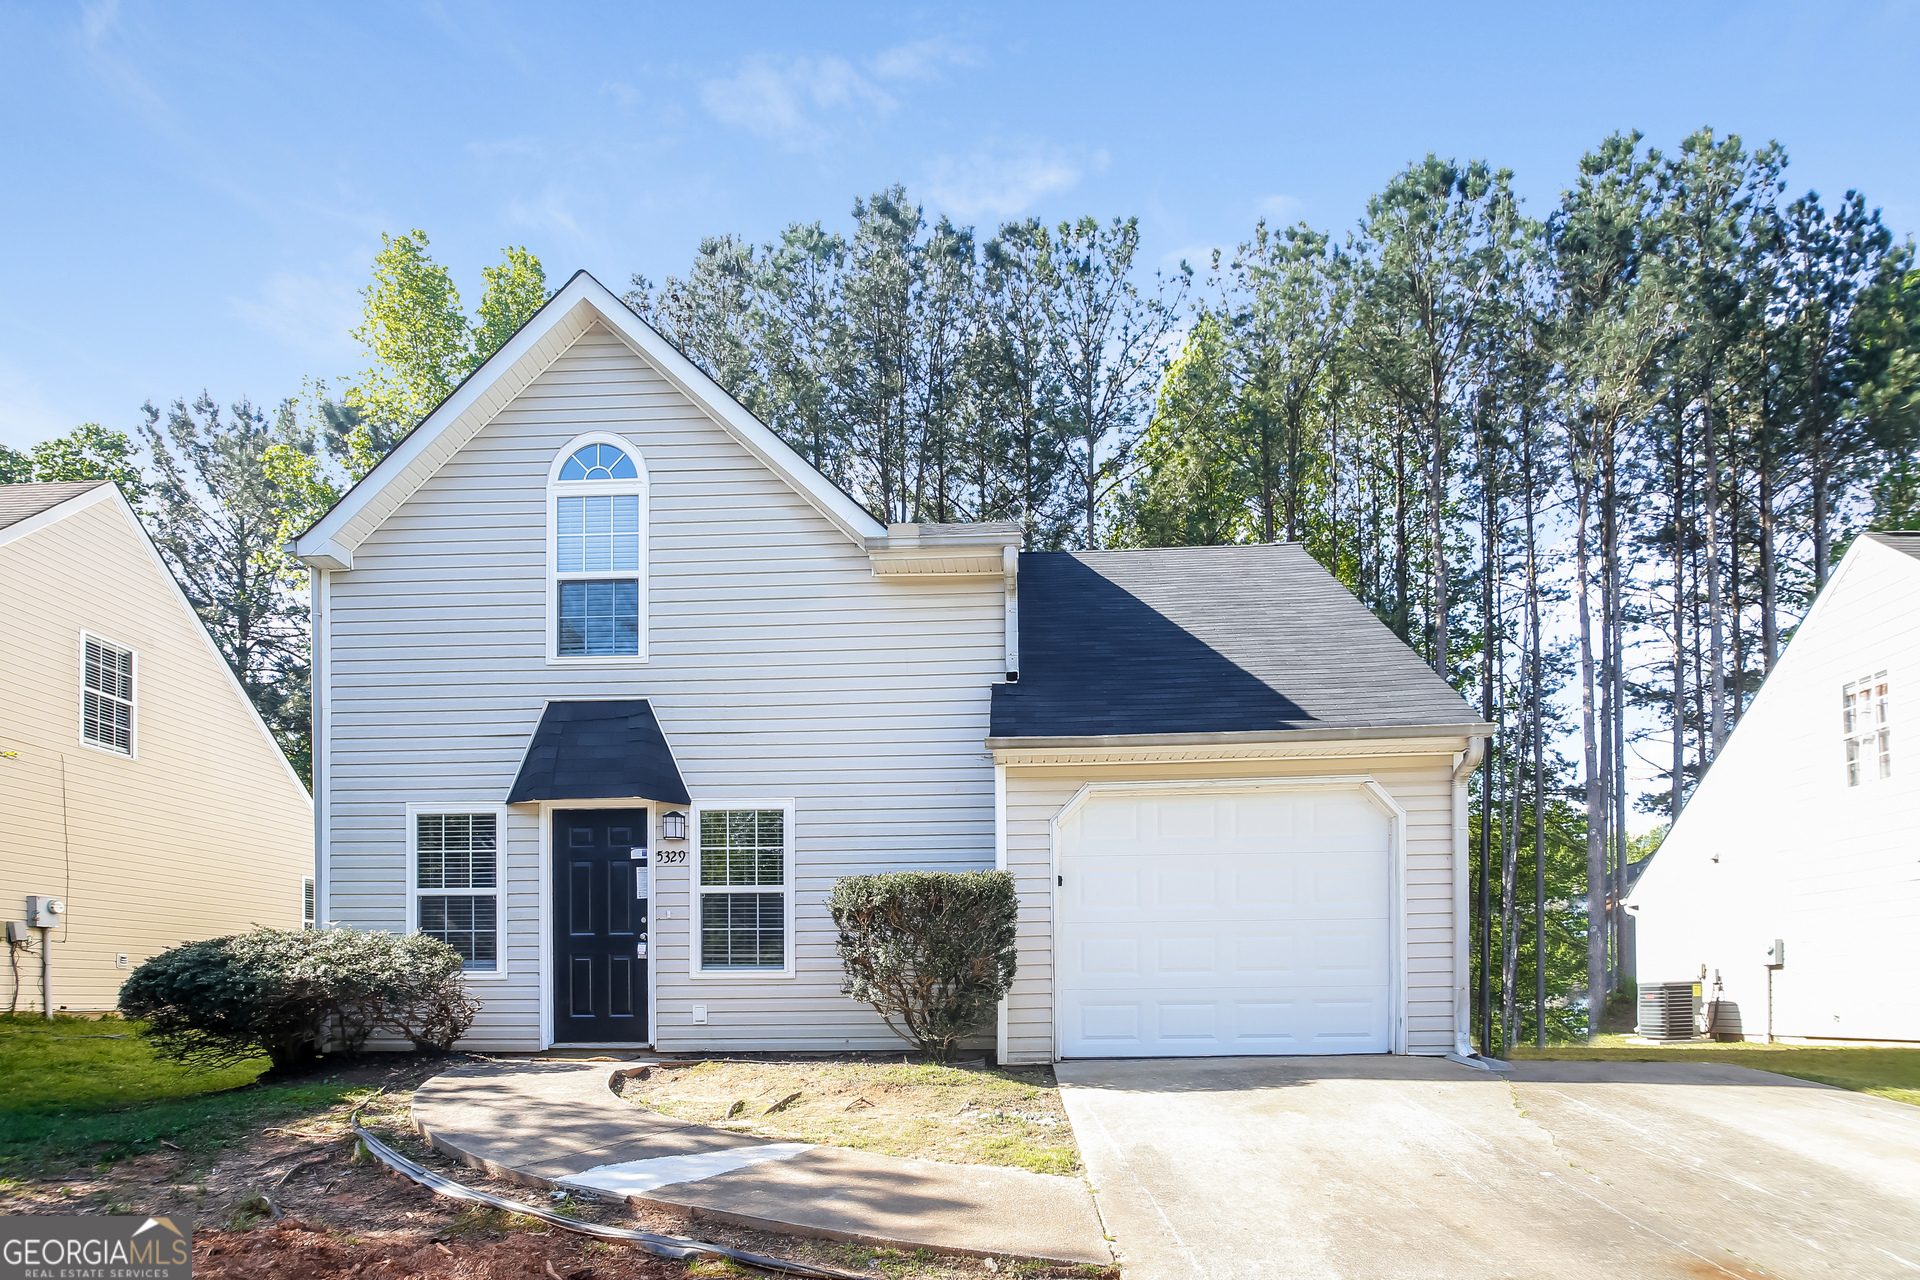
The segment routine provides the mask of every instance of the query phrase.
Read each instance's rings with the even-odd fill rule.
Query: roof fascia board
[[[115,484],[104,482],[95,488],[77,495],[0,530],[0,547],[54,524],[99,502],[108,500],[119,492]]]
[[[857,543],[886,533],[883,525],[830,482],[587,272],[579,270],[551,300],[312,527],[293,541],[293,553],[317,569],[350,568],[357,545],[380,522],[356,531],[355,526],[391,487],[406,484],[405,478],[453,426],[477,407],[530,355],[556,331],[575,321],[568,344],[592,322],[578,320],[583,308],[616,334],[773,472]],[[430,476],[419,475],[390,503],[389,512]],[[536,369],[520,380],[514,394],[539,375]],[[561,353],[556,350],[540,363],[541,371]],[[476,432],[486,422],[471,424]]]
[[[352,555],[359,540],[351,535],[350,525],[409,470],[458,420],[569,317],[581,303],[583,293],[576,288],[581,272],[470,376],[310,528],[294,539],[290,549],[297,558],[337,559],[340,564],[312,563],[319,568],[351,567]],[[538,372],[526,376],[521,386],[531,382]]]
[[[680,391],[733,434],[739,443],[856,542],[863,544],[870,538],[885,537],[887,529],[880,521],[837,487],[655,330],[594,278],[582,271],[568,285],[582,284],[583,293],[602,314],[602,319]]]
[[[1150,735],[1126,735],[1042,738],[1036,737],[988,737],[984,744],[991,750],[1042,750],[1122,748],[1158,748],[1328,742],[1388,741],[1413,738],[1449,739],[1483,736],[1496,732],[1496,725],[1478,721],[1444,725],[1368,727]]]
[[[311,808],[313,801],[311,794],[294,769],[203,621],[188,599],[177,577],[157,548],[144,524],[116,486],[108,484],[101,491],[114,495],[123,516],[132,527],[150,559],[172,591],[174,597],[225,677],[229,686],[295,787]]]

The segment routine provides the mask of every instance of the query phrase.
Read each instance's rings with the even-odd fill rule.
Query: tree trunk
[[[1687,583],[1686,454],[1684,443],[1684,417],[1676,405],[1673,417],[1675,433],[1673,458],[1672,525],[1673,551],[1673,654],[1671,791],[1669,809],[1669,824],[1676,822],[1683,807],[1685,795],[1684,783],[1687,683],[1686,609]]]
[[[1433,649],[1432,666],[1444,681],[1449,675],[1449,650],[1448,617],[1449,587],[1444,538],[1445,522],[1445,450],[1444,427],[1438,415],[1437,402],[1431,427],[1433,434],[1429,481],[1431,564],[1430,569]]]
[[[1526,593],[1529,639],[1529,698],[1527,704],[1532,743],[1532,795],[1534,827],[1535,1031],[1537,1047],[1546,1047],[1546,947],[1545,796],[1544,791],[1543,660],[1538,573],[1535,486],[1530,423],[1523,419],[1524,481],[1526,532]]]
[[[1777,601],[1777,566],[1775,562],[1772,475],[1771,458],[1763,451],[1758,468],[1758,502],[1762,640],[1764,671],[1771,674],[1777,656],[1778,642]]]
[[[1480,973],[1479,994],[1482,1017],[1482,1054],[1495,1057],[1493,1028],[1492,981],[1491,854],[1494,807],[1494,774],[1499,736],[1497,732],[1488,743],[1483,761],[1479,883],[1480,941]],[[1484,498],[1482,588],[1483,629],[1482,648],[1483,721],[1494,722],[1494,651],[1496,628],[1493,600],[1496,501],[1487,415],[1483,407],[1478,433],[1481,480]]]
[[[1405,462],[1405,434],[1396,423],[1396,433],[1393,447],[1395,544],[1394,576],[1396,632],[1404,642],[1411,643],[1410,590],[1410,556],[1407,499],[1407,480]]]
[[[1712,372],[1710,366],[1703,394],[1704,461],[1706,472],[1704,479],[1706,550],[1704,564],[1707,580],[1709,643],[1709,711],[1710,757],[1716,757],[1727,731],[1726,704],[1725,642],[1719,559],[1719,493],[1721,480],[1717,442],[1712,416]]]
[[[1607,994],[1607,936],[1605,854],[1606,778],[1600,767],[1595,699],[1596,679],[1590,597],[1591,576],[1588,533],[1592,492],[1592,477],[1579,479],[1576,527],[1577,595],[1581,680],[1586,810],[1588,1035],[1598,1034]]]

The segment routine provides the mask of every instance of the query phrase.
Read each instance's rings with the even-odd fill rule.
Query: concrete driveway
[[[1555,1277],[1784,1277],[1920,1277],[1920,1108],[1738,1067],[1699,1063],[1519,1063],[1507,1078],[1433,1058],[1348,1057],[1109,1061],[1063,1063],[1057,1071],[1106,1228],[1123,1254],[1125,1280]]]

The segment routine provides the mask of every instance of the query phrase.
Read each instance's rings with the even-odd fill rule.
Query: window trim
[[[1882,669],[1869,675],[1843,681],[1843,774],[1846,790],[1853,791],[1869,784],[1892,780],[1890,732],[1893,720],[1890,669]],[[1855,695],[1863,690],[1868,694],[1864,710],[1871,714],[1864,724],[1855,721]],[[1886,697],[1877,696],[1877,686],[1886,689]],[[1883,749],[1883,739],[1889,744]]]
[[[623,667],[645,665],[649,659],[650,475],[640,449],[628,438],[609,432],[588,432],[572,438],[552,457],[547,478],[547,515],[545,581],[545,636],[543,642],[546,665],[568,667]],[[612,572],[570,573],[563,578],[557,567],[557,523],[558,499],[563,496],[631,495],[639,496],[639,545],[638,568],[634,573],[638,586],[638,641],[636,654],[563,656],[558,652],[559,584],[564,580],[606,580]],[[634,463],[637,479],[566,481],[558,479],[561,469],[577,450],[592,444],[604,444],[620,449]]]
[[[77,716],[76,729],[78,742],[85,748],[119,759],[136,761],[139,757],[139,723],[138,699],[141,687],[141,661],[136,647],[83,628],[79,632],[77,652],[78,695],[75,702]],[[86,733],[86,696],[89,691],[86,682],[87,644],[89,640],[129,654],[133,684],[133,696],[126,700],[129,708],[129,749],[123,752],[90,739]]]
[[[410,802],[406,806],[406,881],[406,934],[420,933],[419,900],[423,893],[432,896],[493,896],[496,903],[496,960],[494,970],[461,970],[462,979],[481,981],[504,981],[510,977],[507,949],[507,927],[505,894],[509,811],[505,805],[482,803],[475,804]],[[418,815],[494,815],[496,820],[496,860],[495,883],[493,889],[423,890],[418,887]]]
[[[686,807],[689,815],[688,860],[688,966],[691,979],[703,981],[727,981],[786,980],[796,978],[795,897],[795,802],[793,798],[696,799]],[[783,853],[783,883],[779,886],[703,886],[700,882],[700,823],[704,812],[747,809],[781,809],[786,844]],[[704,898],[710,893],[779,892],[784,899],[785,959],[784,968],[704,968],[701,959],[701,935]]]

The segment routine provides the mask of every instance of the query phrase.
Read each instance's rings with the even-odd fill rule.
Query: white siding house
[[[1249,548],[1204,570],[1218,601],[1238,595],[1249,571],[1350,606],[1326,637],[1333,650],[1357,635],[1395,674],[1370,681],[1313,675],[1331,707],[1356,683],[1373,720],[1299,714],[1268,726],[1106,726],[1071,734],[1079,658],[1062,647],[1075,631],[1108,635],[1084,610],[1086,587],[1026,590],[1078,574],[1100,600],[1130,600],[1169,636],[1207,627],[1206,598],[1179,624],[1122,583],[1129,566],[1164,562],[1021,554],[1018,525],[884,525],[830,483],[584,272],[294,545],[314,579],[320,915],[342,926],[436,932],[467,952],[470,987],[485,1007],[468,1043],[505,1052],[568,1044],[653,1044],[663,1050],[837,1050],[899,1047],[871,1009],[844,997],[825,898],[838,876],[892,870],[1009,868],[1022,889],[1022,966],[998,1034],[1004,1059],[1138,1052],[1451,1051],[1464,1031],[1464,776],[1487,726],[1297,548]],[[1175,954],[1190,931],[1151,910],[1085,922],[1056,908],[1068,880],[1056,863],[1082,812],[1109,814],[1169,784],[1194,785],[1218,837],[1187,829],[1244,926],[1241,949]],[[1063,998],[1093,1011],[1095,1038],[1055,1028],[1056,925],[1098,927],[1141,961],[1124,999],[1068,982]],[[1281,696],[1208,648],[1169,665],[1170,695],[1198,707]],[[1068,854],[1096,870],[1135,855],[1167,912],[1195,911],[1159,846]],[[1178,677],[1212,668],[1213,703],[1180,692]]]
[[[1913,949],[1920,927],[1920,761],[1915,732],[1920,665],[1920,533],[1872,533],[1856,539],[1628,899],[1637,920],[1639,981],[1702,982],[1705,1001],[1722,1001],[1716,1034],[1751,1039],[1920,1042],[1920,964]]]

